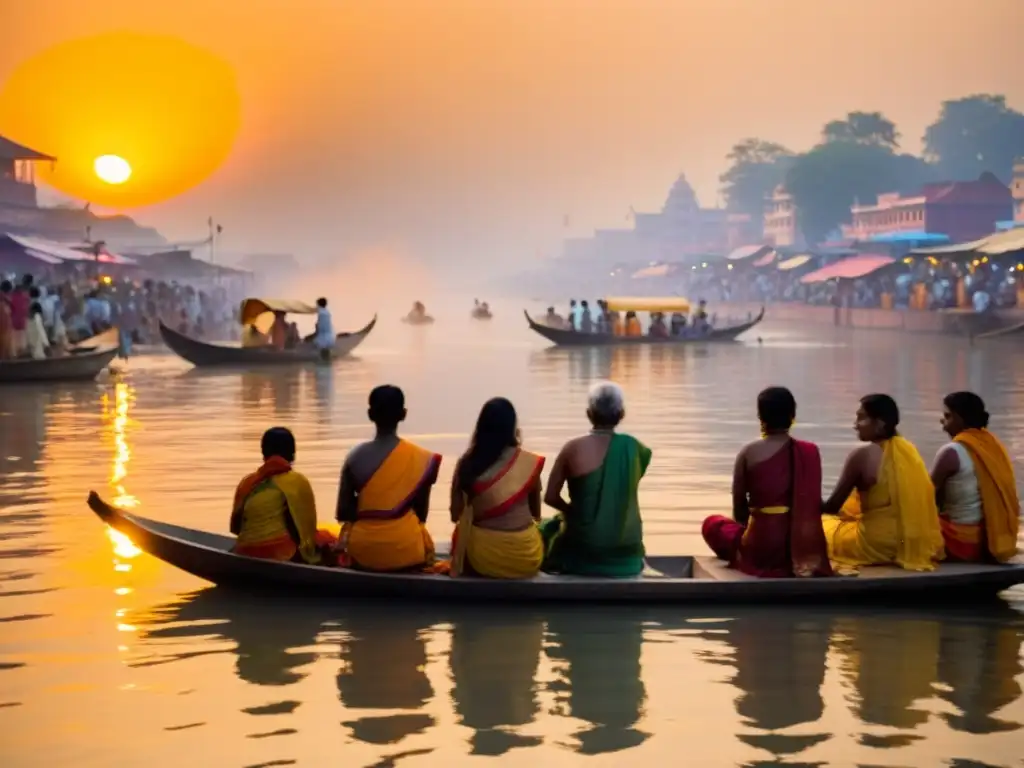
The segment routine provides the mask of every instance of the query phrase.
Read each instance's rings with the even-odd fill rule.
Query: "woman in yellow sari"
[[[1005,562],[1016,555],[1020,512],[1020,506],[1012,462],[1004,446],[988,429],[989,415],[981,398],[976,393],[964,391],[947,395],[943,402],[942,429],[953,439],[939,450],[931,473],[940,514],[940,523],[949,559],[970,562]]]
[[[930,571],[943,556],[943,545],[933,487],[927,468],[916,447],[897,433],[899,410],[894,400],[886,394],[872,394],[861,399],[855,422],[856,434],[865,444],[852,452],[847,459],[833,493],[823,505],[823,522],[830,558],[842,569],[873,565],[896,564],[907,570]]]
[[[314,494],[307,477],[292,469],[296,451],[295,438],[289,429],[276,426],[266,431],[260,443],[264,462],[257,471],[243,478],[236,489],[229,530],[238,537],[233,550],[237,554],[258,558],[314,564],[332,564],[334,558],[330,550],[338,539],[332,532],[318,529]]]
[[[451,492],[451,516],[457,527],[453,536],[450,575],[471,574],[493,578],[512,579],[532,578],[540,571],[544,553],[542,539],[537,526],[541,510],[541,473],[546,459],[521,449],[515,408],[506,398],[494,398],[484,405],[478,418],[470,447],[455,467]]]

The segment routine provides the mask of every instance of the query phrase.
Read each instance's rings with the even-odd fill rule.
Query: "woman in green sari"
[[[561,450],[552,468],[544,501],[560,514],[540,525],[545,545],[544,571],[556,573],[622,578],[639,575],[644,567],[643,533],[638,501],[638,486],[651,460],[651,450],[631,436],[614,432],[625,415],[623,394],[619,385],[603,381],[591,388],[587,415],[593,427],[590,433],[569,441]],[[569,485],[569,502],[561,496],[564,484]]]

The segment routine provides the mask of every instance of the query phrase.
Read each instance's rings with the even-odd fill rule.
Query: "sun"
[[[94,161],[94,170],[98,178],[106,183],[115,185],[122,184],[131,177],[132,171],[130,164],[123,158],[117,155],[104,155],[97,157]]]

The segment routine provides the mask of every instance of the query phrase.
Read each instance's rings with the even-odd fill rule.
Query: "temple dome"
[[[676,180],[670,190],[662,210],[665,214],[691,213],[699,210],[699,204],[695,192],[682,172]]]

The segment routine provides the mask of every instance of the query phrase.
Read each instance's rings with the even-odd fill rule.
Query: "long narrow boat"
[[[646,334],[639,336],[617,336],[610,334],[584,333],[571,330],[555,328],[536,321],[524,309],[524,314],[531,330],[537,333],[558,346],[602,346],[625,345],[676,345],[734,341],[742,334],[755,326],[762,321],[765,311],[763,306],[758,315],[742,323],[726,327],[714,328],[704,334],[689,336],[670,336],[666,337],[652,336]]]
[[[747,576],[708,556],[648,556],[648,569],[639,577],[623,579],[543,575],[525,581],[417,574],[381,574],[251,558],[231,553],[234,538],[147,519],[109,505],[93,491],[86,502],[101,520],[127,536],[136,546],[164,562],[217,585],[238,585],[251,589],[290,590],[295,594],[352,597],[403,598],[449,602],[464,600],[575,602],[691,603],[704,602],[836,602],[859,599],[887,602],[903,600],[921,601],[932,595],[947,601],[955,595],[990,595],[1024,582],[1024,563],[997,565],[943,564],[932,573],[913,573],[893,567],[865,568],[860,576],[819,579],[760,579]]]
[[[118,349],[112,348],[71,354],[38,360],[24,359],[0,361],[0,384],[38,382],[78,381],[95,379],[97,375],[109,365],[117,355]]]

